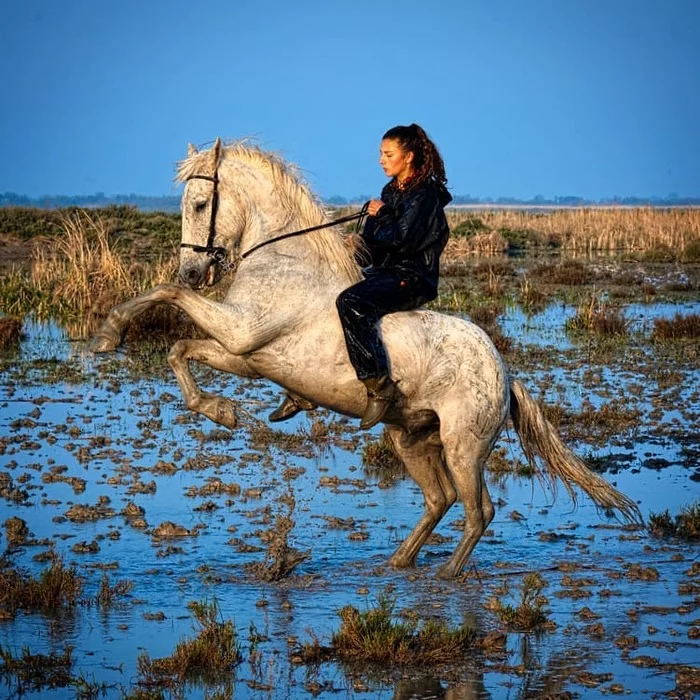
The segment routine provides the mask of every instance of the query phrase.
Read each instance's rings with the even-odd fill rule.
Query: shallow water
[[[36,540],[49,540],[68,562],[76,562],[87,579],[86,594],[95,595],[105,564],[111,581],[128,578],[135,584],[130,594],[108,611],[85,605],[57,620],[30,613],[0,623],[0,644],[16,652],[28,644],[35,654],[74,645],[74,674],[102,684],[104,697],[118,697],[137,683],[137,655],[168,656],[179,639],[194,636],[188,602],[216,598],[224,618],[235,619],[245,657],[225,691],[239,697],[444,697],[467,698],[536,697],[566,690],[583,697],[603,697],[618,690],[654,698],[674,689],[677,665],[697,663],[699,644],[688,634],[698,623],[698,598],[678,585],[698,582],[686,573],[698,556],[698,545],[652,538],[609,521],[582,495],[575,510],[563,489],[556,500],[533,478],[488,474],[489,489],[498,511],[489,531],[477,546],[464,581],[444,583],[434,575],[459,541],[461,510],[455,505],[436,531],[450,540],[425,545],[416,570],[399,572],[385,567],[388,557],[420,517],[423,497],[412,481],[362,469],[362,446],[382,431],[367,434],[323,411],[302,415],[282,425],[283,432],[304,437],[300,450],[255,444],[245,420],[233,434],[185,410],[176,383],[161,360],[157,373],[145,373],[138,348],[110,356],[91,357],[82,343],[68,342],[54,325],[33,324],[21,348],[0,377],[0,468],[29,493],[23,506],[0,500],[0,523],[13,514],[24,519]],[[615,486],[638,502],[644,516],[669,509],[672,514],[699,499],[698,427],[700,372],[691,352],[659,349],[643,338],[654,317],[699,311],[700,304],[629,305],[633,339],[605,362],[562,332],[574,308],[556,304],[529,319],[514,307],[501,320],[501,328],[523,346],[512,371],[533,393],[573,411],[617,400],[640,411],[638,420],[613,435],[591,431],[564,433],[579,453],[593,460]],[[508,632],[506,654],[433,669],[351,668],[328,662],[315,667],[289,663],[292,640],[309,641],[311,629],[323,643],[339,626],[337,611],[348,603],[364,609],[390,584],[398,606],[459,623],[466,620],[483,632],[501,627],[497,618],[485,605],[497,587],[509,582],[513,602],[525,571],[541,571],[555,631],[532,634]],[[274,584],[261,583],[243,567],[265,557],[263,533],[274,526],[275,517],[289,514],[289,495],[294,497],[292,546],[311,553],[290,579]],[[280,395],[272,386],[197,369],[196,376],[205,389],[235,397],[249,413],[263,420]],[[72,503],[94,505],[105,495],[115,515],[82,524],[64,518]],[[241,495],[187,496],[214,476],[241,486]],[[165,520],[196,530],[196,536],[158,542],[149,532]],[[11,554],[13,563],[36,573],[46,566],[32,559],[48,545],[23,546]],[[59,466],[87,482],[78,495],[68,483],[43,483],[42,476]],[[120,512],[131,501],[144,508],[148,529],[134,529]],[[592,636],[578,614],[586,605],[599,616],[605,632]],[[314,420],[338,429],[339,440],[310,440]],[[498,442],[510,461],[524,460],[512,431]],[[634,580],[630,565],[655,568],[658,581]],[[71,697],[72,689],[27,692],[26,697]],[[70,550],[75,543],[96,541],[99,552],[79,555]],[[550,363],[527,362],[527,352],[550,348]],[[251,656],[250,626],[265,637]],[[195,698],[217,689],[191,686],[183,694]],[[332,529],[330,517],[352,519],[347,529]],[[159,461],[176,465],[172,475],[153,471]],[[0,695],[18,691],[14,680],[6,677]],[[637,637],[632,649],[620,649],[624,635]],[[145,620],[144,613],[163,612],[163,621]],[[638,665],[641,655],[657,660],[648,667]],[[585,674],[613,674],[594,683]],[[261,549],[241,552],[240,541]],[[334,486],[322,478],[334,476],[342,481]],[[352,533],[366,533],[366,539],[349,539]],[[674,371],[673,382],[657,374]],[[196,509],[212,501],[212,510]]]

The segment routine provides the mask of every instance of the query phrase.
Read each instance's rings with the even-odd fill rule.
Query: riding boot
[[[398,389],[390,377],[386,375],[378,378],[369,378],[362,381],[367,389],[368,401],[365,412],[361,420],[360,427],[363,429],[369,429],[381,421],[395,399],[398,393]]]
[[[273,411],[268,417],[269,422],[278,422],[286,420],[292,417],[303,410],[310,411],[318,407],[311,402],[297,395],[288,392],[284,394],[284,399],[278,408]]]

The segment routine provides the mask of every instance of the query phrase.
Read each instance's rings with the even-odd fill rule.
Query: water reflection
[[[399,679],[394,689],[392,700],[427,700],[431,699],[458,700],[480,700],[491,697],[485,687],[482,673],[475,673],[473,678],[451,684],[445,684],[435,677],[428,676],[416,678]]]

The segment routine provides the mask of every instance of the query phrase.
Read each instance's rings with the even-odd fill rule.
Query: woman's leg
[[[377,269],[363,280],[340,293],[336,301],[350,359],[358,378],[366,385],[368,392],[368,405],[360,426],[366,429],[380,421],[396,396],[397,390],[390,377],[386,353],[377,328],[377,321],[388,313],[416,308],[423,302],[423,297],[416,297],[414,286],[409,284],[399,273]]]

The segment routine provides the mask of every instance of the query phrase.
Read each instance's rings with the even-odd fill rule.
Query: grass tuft
[[[137,661],[140,678],[139,684],[148,687],[172,687],[188,680],[214,680],[231,674],[231,670],[241,661],[240,647],[234,623],[230,620],[219,621],[220,610],[216,602],[202,602],[191,602],[188,606],[192,612],[199,628],[196,636],[192,639],[180,641],[171,656],[153,660],[145,653],[140,654]]]
[[[59,555],[53,554],[50,565],[35,579],[27,572],[7,566],[0,570],[0,606],[13,614],[19,609],[30,611],[40,611],[46,613],[52,613],[62,609],[71,608],[77,604],[83,591],[84,581],[78,574],[77,569],[73,566],[67,567]]]
[[[654,320],[654,327],[652,333],[653,337],[658,340],[676,339],[683,338],[696,338],[700,337],[700,314],[695,314],[683,315],[677,312],[672,319],[668,319],[658,318]]]
[[[493,598],[489,607],[497,614],[499,618],[508,628],[518,631],[531,631],[551,626],[551,622],[548,617],[547,600],[542,594],[542,590],[547,584],[539,573],[534,572],[525,576],[520,587],[520,600],[515,604],[505,603],[501,600]]]
[[[619,338],[627,336],[628,332],[629,322],[619,307],[612,306],[598,293],[593,292],[588,299],[583,301],[577,309],[576,315],[566,321],[565,330],[571,334],[583,333],[590,334],[600,337],[614,337]]]
[[[452,629],[444,621],[432,620],[420,622],[412,618],[405,622],[395,620],[395,599],[385,592],[378,596],[377,606],[362,612],[353,606],[345,606],[339,612],[341,627],[332,637],[332,653],[341,660],[403,664],[426,664],[447,662],[475,647],[477,643],[475,632],[469,627],[463,626]]]
[[[362,454],[362,463],[364,467],[391,470],[404,471],[403,463],[398,456],[388,435],[385,429],[381,434],[380,439],[368,441],[364,448]]]
[[[668,510],[659,514],[651,513],[649,519],[649,529],[652,535],[659,537],[670,537],[674,536],[687,541],[695,541],[700,540],[700,501],[697,501],[690,505],[682,507],[680,513],[673,518]]]

